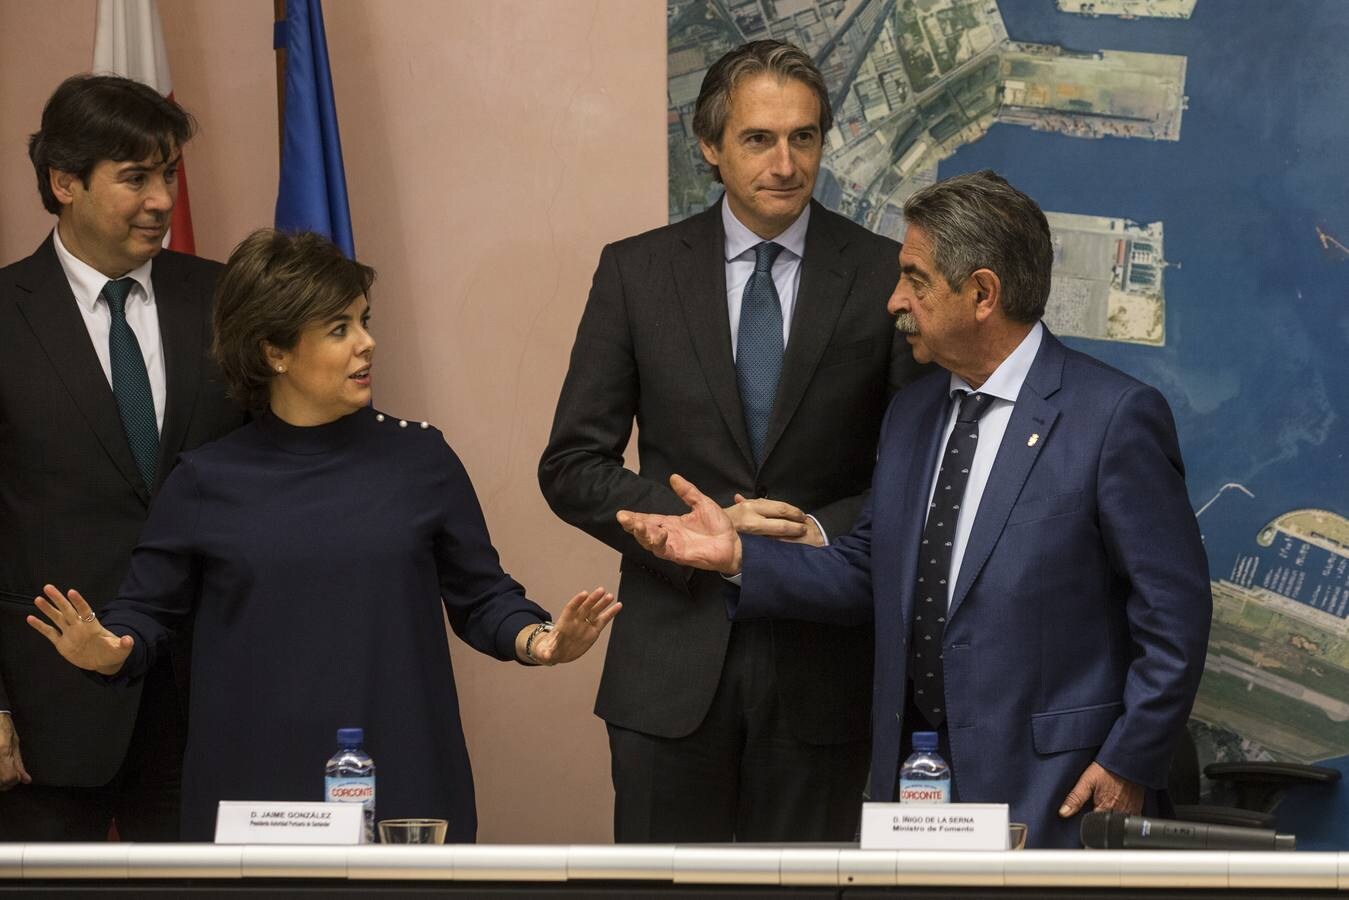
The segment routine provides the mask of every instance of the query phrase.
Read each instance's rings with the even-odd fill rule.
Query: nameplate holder
[[[894,803],[863,803],[860,847],[864,850],[964,850],[1000,851],[1009,849],[1009,807],[1005,804],[984,804],[962,803],[940,804]]]
[[[310,844],[352,845],[364,842],[364,805],[360,803],[219,801],[214,842],[218,844]]]

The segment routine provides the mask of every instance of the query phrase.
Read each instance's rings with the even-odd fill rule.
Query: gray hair
[[[902,209],[907,223],[921,227],[932,243],[933,264],[952,288],[959,288],[977,269],[986,268],[996,273],[1002,284],[1002,310],[1011,320],[1030,324],[1042,318],[1050,290],[1053,250],[1049,227],[1044,213],[1033,200],[990,169],[944,179],[911,195]]]
[[[744,44],[724,54],[709,68],[703,80],[693,116],[693,131],[699,139],[713,146],[719,146],[730,111],[731,96],[736,86],[743,78],[765,74],[773,75],[780,80],[793,79],[803,83],[814,91],[819,101],[821,138],[833,126],[832,107],[824,78],[808,54],[793,44],[777,40],[759,40]],[[721,182],[718,166],[711,166],[714,178]]]

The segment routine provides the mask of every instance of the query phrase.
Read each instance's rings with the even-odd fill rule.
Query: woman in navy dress
[[[602,588],[573,596],[554,623],[501,568],[467,472],[437,429],[370,408],[373,349],[367,297],[375,274],[316,235],[259,231],[234,251],[217,289],[214,352],[234,394],[258,412],[253,422],[219,441],[183,455],[155,501],[120,595],[96,618],[78,591],[48,587],[36,603],[49,622],[28,618],[70,662],[122,684],[145,674],[175,629],[193,628],[189,737],[183,768],[183,837],[210,841],[218,800],[321,800],[323,763],[333,751],[336,728],[361,725],[377,769],[377,813],[380,818],[433,817],[448,819],[450,841],[472,842],[476,828],[473,787],[442,616],[467,644],[499,659],[546,665],[575,660],[591,646],[620,607]]]

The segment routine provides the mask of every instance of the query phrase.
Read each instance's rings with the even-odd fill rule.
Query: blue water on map
[[[1011,39],[1092,52],[1105,49],[1186,55],[1188,62],[1185,91],[1189,99],[1178,143],[1122,139],[1083,140],[1002,124],[940,165],[942,177],[992,166],[1049,210],[1165,222],[1164,256],[1178,265],[1165,271],[1166,347],[1152,348],[1072,338],[1067,342],[1162,389],[1176,416],[1194,507],[1202,506],[1228,481],[1243,484],[1255,497],[1229,490],[1200,517],[1213,577],[1230,577],[1250,555],[1267,556],[1254,540],[1260,529],[1283,512],[1311,506],[1349,516],[1349,255],[1321,247],[1316,226],[1349,246],[1349,45],[1349,4],[1340,0],[1199,0],[1192,20],[1127,20],[1060,14],[1051,0],[998,0]],[[1295,790],[1281,809],[1281,821],[1305,835],[1299,849],[1344,849],[1342,836],[1349,827],[1349,783],[1334,790]],[[1349,774],[1349,755],[1329,762]]]
[[[1011,40],[1053,44],[1080,51],[1121,50],[1184,55],[1188,59],[1185,92],[1189,99],[1178,143],[1114,138],[1085,140],[1002,124],[940,165],[942,177],[992,166],[1049,210],[1164,222],[1166,269],[1166,347],[1154,348],[1078,339],[1067,342],[1156,386],[1165,393],[1177,418],[1192,500],[1197,510],[1228,482],[1242,483],[1255,497],[1230,489],[1200,517],[1214,578],[1230,575],[1237,554],[1255,551],[1255,533],[1283,512],[1309,506],[1349,515],[1349,390],[1349,256],[1322,248],[1315,226],[1349,244],[1349,53],[1349,4],[1339,0],[1199,0],[1191,20],[1092,18],[1057,12],[1052,0],[998,0]]]

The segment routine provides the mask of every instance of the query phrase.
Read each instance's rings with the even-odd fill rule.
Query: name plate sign
[[[347,845],[363,843],[364,838],[364,805],[359,803],[219,801],[214,842],[218,844],[330,844]]]
[[[965,850],[1007,850],[1009,846],[1009,807],[1005,804],[970,804],[863,803],[860,849]]]

